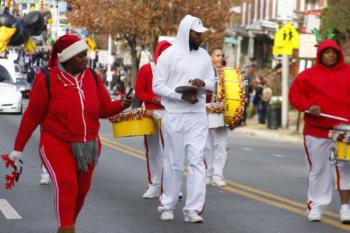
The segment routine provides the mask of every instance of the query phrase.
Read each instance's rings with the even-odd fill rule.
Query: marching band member
[[[200,215],[204,208],[206,189],[206,177],[204,159],[204,149],[208,131],[208,120],[205,105],[205,89],[213,91],[215,83],[214,72],[208,53],[203,49],[199,47],[202,41],[202,33],[207,31],[199,18],[188,15],[181,20],[174,44],[164,52],[158,60],[153,82],[153,92],[161,97],[161,103],[165,108],[161,126],[164,140],[164,146],[163,191],[160,198],[161,204],[164,208],[160,217],[161,220],[173,220],[175,207],[181,187],[185,161],[187,161],[188,168],[187,185],[187,197],[185,206],[183,210],[185,222],[202,222],[203,220]],[[200,89],[197,93],[193,93],[185,92],[182,94],[175,92],[175,88],[181,86],[190,84]]]
[[[205,149],[205,159],[207,167],[207,185],[211,185],[220,187],[227,186],[224,180],[223,171],[227,162],[228,146],[228,126],[223,126],[221,127],[213,128],[209,128],[208,136]],[[211,53],[211,61],[217,72],[217,68],[222,68],[225,64],[225,58],[222,48],[214,48]],[[217,91],[218,90],[214,90],[213,94],[208,95],[209,101],[206,102],[212,103],[217,95]],[[216,89],[219,87],[216,84]]]
[[[322,217],[322,213],[325,207],[331,202],[333,187],[333,170],[329,158],[331,153],[332,141],[329,137],[329,131],[335,126],[342,123],[340,121],[324,117],[319,114],[323,113],[330,114],[350,119],[350,67],[344,63],[344,55],[340,48],[335,41],[329,39],[324,41],[319,45],[317,55],[316,65],[304,71],[297,76],[290,89],[289,98],[292,105],[298,110],[303,112],[307,111],[304,116],[304,141],[307,163],[309,166],[308,189],[307,198],[308,198],[307,209],[309,221],[320,221]],[[349,167],[337,164],[337,185],[340,192],[341,201],[340,216],[342,222],[350,222],[349,197],[350,190],[349,175]]]
[[[49,76],[45,76],[44,72],[38,73],[33,86],[28,107],[23,116],[17,135],[13,151],[10,155],[10,159],[17,161],[21,156],[23,150],[32,133],[39,124],[41,128],[40,149],[41,160],[48,171],[55,188],[55,205],[59,227],[57,233],[74,233],[77,216],[83,206],[86,195],[90,188],[92,175],[100,153],[101,145],[98,135],[99,125],[99,118],[105,118],[117,113],[131,105],[129,100],[112,101],[100,77],[95,76],[87,67],[87,51],[88,47],[85,41],[73,35],[64,35],[56,41],[52,49],[49,64]]]
[[[159,111],[164,109],[160,102],[160,97],[154,94],[152,88],[152,82],[155,65],[160,54],[171,45],[168,41],[160,41],[155,49],[154,58],[154,62],[149,63],[142,66],[138,74],[135,86],[135,94],[139,100],[143,101],[145,105],[146,110],[158,110],[154,113],[159,115]],[[144,136],[144,141],[146,152],[147,172],[148,184],[148,188],[144,194],[143,193],[143,198],[154,198],[159,197],[160,193],[160,187],[162,172],[162,161],[160,136],[160,132],[158,129],[155,134],[147,135]]]

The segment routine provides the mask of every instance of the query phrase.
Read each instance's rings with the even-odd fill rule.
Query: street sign
[[[300,35],[299,33],[294,27],[291,23],[286,23],[280,30],[275,33],[274,41],[273,54],[276,55],[291,55],[294,48],[299,48]]]
[[[98,62],[102,64],[113,64],[113,57],[110,55],[108,50],[99,50],[98,53]]]
[[[302,41],[302,43],[300,44],[298,57],[301,58],[307,58],[312,59],[316,58],[317,53],[317,49],[316,45],[317,45],[316,37],[312,34],[301,34],[300,37],[300,41]]]
[[[279,0],[281,1],[277,1],[277,19],[280,20],[292,20],[295,16],[294,10],[295,8],[295,1],[293,0]]]

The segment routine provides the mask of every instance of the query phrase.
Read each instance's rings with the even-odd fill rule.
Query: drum
[[[137,136],[154,134],[156,131],[155,125],[153,119],[145,116],[144,115],[145,110],[141,109],[137,109],[139,110],[134,110],[120,113],[108,119],[113,123],[113,133],[114,137],[118,138],[122,137]]]
[[[206,104],[206,110],[208,114],[209,128],[214,128],[223,127],[225,124],[224,119],[224,115],[223,113],[225,109],[224,104],[221,102],[216,102],[214,103],[210,103]]]
[[[334,130],[332,132],[333,149],[331,157],[332,160],[339,160],[350,161],[350,125],[342,124],[335,126]]]
[[[226,124],[231,125],[236,125],[240,122],[242,117],[244,113],[245,95],[244,82],[242,79],[241,73],[239,68],[224,67],[222,73],[218,72],[219,76],[219,95],[223,96],[223,100],[225,107],[224,116],[224,120]],[[220,75],[222,76],[221,79],[223,80],[220,86]]]

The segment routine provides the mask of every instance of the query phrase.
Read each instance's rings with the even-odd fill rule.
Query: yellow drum
[[[337,125],[332,132],[333,148],[332,154],[331,156],[331,160],[341,160],[350,161],[350,125],[342,124],[341,125]]]
[[[148,135],[152,134],[156,132],[154,121],[152,118],[146,117],[144,115],[144,110],[140,109],[136,110],[121,113],[114,116],[110,118],[111,123],[112,121],[113,127],[113,134],[116,138],[133,136]]]
[[[241,73],[239,68],[224,67],[221,76],[222,74],[221,80],[222,80],[220,85],[220,76],[219,79],[219,95],[223,96],[223,100],[225,107],[224,115],[224,119],[225,123],[231,125],[235,125],[239,123],[244,113],[245,96],[244,89],[244,83],[242,79]]]

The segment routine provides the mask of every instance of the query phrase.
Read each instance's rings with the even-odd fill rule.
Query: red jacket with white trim
[[[289,99],[291,104],[298,110],[302,112],[308,109],[312,105],[317,105],[321,108],[321,113],[329,114],[345,118],[350,120],[350,67],[344,63],[344,56],[339,46],[333,40],[326,40],[321,43],[318,49],[316,64],[315,66],[305,70],[297,76],[292,85],[289,92]],[[339,124],[344,124],[344,122],[328,118],[322,117],[317,118],[305,113],[304,116],[304,135],[310,135],[315,137],[328,138],[330,129]],[[338,62],[335,67],[330,68],[325,66],[320,63],[321,52],[327,48],[333,48],[338,52],[339,58]]]
[[[139,99],[145,103],[145,108],[148,109],[163,109],[165,108],[161,105],[154,102],[156,96],[153,91],[152,87],[152,83],[153,77],[152,67],[150,63],[143,65],[140,69],[136,80],[135,89],[135,94]],[[168,41],[162,41],[157,44],[154,55],[154,62],[156,63],[158,58],[163,51],[171,45]]]
[[[86,68],[83,76],[82,74],[75,78],[64,72],[56,66],[51,68],[50,73],[50,93],[51,97],[49,97],[44,73],[40,72],[37,75],[32,90],[28,106],[22,118],[15,142],[14,150],[19,151],[23,150],[32,133],[38,125],[41,125],[41,130],[51,134],[62,140],[73,142],[82,142],[96,139],[100,125],[99,118],[105,118],[121,112],[123,109],[121,105],[122,101],[112,101],[109,94],[100,77],[97,84],[90,70]]]

